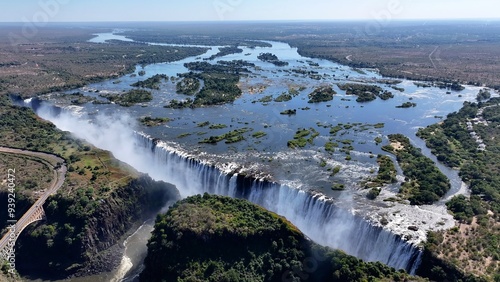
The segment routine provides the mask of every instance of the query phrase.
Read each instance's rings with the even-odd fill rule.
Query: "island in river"
[[[124,108],[116,104],[103,103],[81,104],[76,107],[65,105],[69,109],[94,117],[100,117],[99,112],[111,112],[126,113],[135,119],[141,117],[168,118],[168,122],[159,123],[155,126],[133,128],[165,142],[179,152],[213,164],[225,171],[270,179],[292,187],[312,192],[319,192],[333,199],[337,205],[352,208],[353,203],[361,205],[353,209],[365,211],[377,222],[415,242],[425,240],[425,225],[446,229],[450,222],[443,209],[438,217],[411,219],[401,222],[398,214],[412,215],[414,208],[406,209],[405,199],[398,196],[398,185],[404,181],[402,172],[395,159],[398,183],[385,184],[375,202],[364,199],[371,189],[360,189],[362,183],[376,176],[378,165],[374,157],[384,153],[381,148],[389,143],[387,136],[394,133],[402,133],[408,136],[415,145],[423,150],[423,154],[436,162],[437,167],[451,180],[451,191],[443,199],[462,191],[462,184],[459,177],[436,161],[420,140],[414,137],[416,129],[439,121],[438,117],[460,108],[463,102],[475,99],[475,94],[482,88],[472,87],[445,89],[429,87],[422,88],[410,81],[402,80],[387,84],[376,72],[365,71],[360,72],[326,61],[296,56],[297,50],[278,42],[265,42],[256,53],[242,48],[245,52],[232,54],[221,57],[223,61],[244,60],[257,66],[246,76],[240,77],[237,85],[241,90],[240,94],[216,106],[170,110],[163,107],[174,99],[185,102],[188,98],[176,92],[176,81],[161,81],[158,89],[153,89],[151,101],[140,99],[137,104]],[[166,64],[140,66],[132,76],[126,75],[110,81],[96,83],[80,89],[83,95],[102,102],[102,95],[118,95],[135,87],[130,85],[158,74],[165,74],[171,77],[190,72],[183,64],[195,61],[196,57],[190,57],[185,61]],[[393,98],[385,99],[388,95],[382,95],[371,101],[357,101],[337,84],[354,83],[383,88],[382,94],[392,92]],[[330,86],[336,93],[331,101],[303,104],[316,87]],[[286,61],[290,65],[277,68],[274,64],[258,60],[259,53],[275,53],[280,61]],[[200,142],[212,136],[217,137],[231,134],[230,142],[217,142],[216,146]],[[297,137],[302,149],[290,149],[287,145],[289,140],[294,140],[298,131],[302,132],[309,131],[309,135]],[[395,107],[414,100],[419,105],[402,110]],[[298,94],[279,98],[281,94],[292,89],[301,89]],[[270,102],[250,103],[267,96],[272,96]],[[198,57],[209,57],[220,52],[214,49]],[[338,185],[345,185],[342,192],[332,191],[331,187]],[[207,122],[216,126],[197,127],[197,124]],[[294,111],[294,115],[279,115],[286,111]],[[78,133],[74,128],[66,128],[54,121],[60,127]],[[386,211],[377,209],[380,204],[385,205]],[[405,91],[394,92],[394,86]],[[253,88],[263,92],[254,94]],[[200,79],[200,90],[205,80]],[[374,126],[383,122],[383,127]],[[427,214],[435,214],[435,209]],[[187,194],[192,192],[180,191]]]

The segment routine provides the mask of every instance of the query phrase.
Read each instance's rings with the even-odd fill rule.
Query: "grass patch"
[[[209,129],[222,129],[227,128],[227,125],[223,124],[213,124],[215,125],[211,125],[210,124]]]
[[[262,131],[259,131],[254,133],[253,132],[252,137],[257,138],[261,138],[267,135],[266,133]]]
[[[335,191],[341,191],[345,190],[345,186],[342,184],[336,183],[332,185],[331,189]]]
[[[310,139],[308,139],[304,138],[308,136],[312,133],[310,132],[314,129],[309,130],[302,128],[304,129],[301,129],[297,130],[293,138],[293,140],[288,141],[287,144],[288,147],[293,149],[298,147],[301,148],[305,147]]]
[[[246,139],[241,135],[247,132],[252,131],[253,129],[245,127],[243,128],[234,130],[221,135],[215,136],[211,136],[199,142],[200,143],[216,144],[221,141],[225,140],[226,145],[227,144],[239,142]]]
[[[333,142],[327,142],[325,145],[325,151],[330,152],[334,152],[336,147],[340,146],[337,144],[339,143]]]
[[[140,118],[139,121],[141,124],[149,127],[162,125],[172,120],[169,118],[158,118],[146,117],[142,117],[144,118]]]

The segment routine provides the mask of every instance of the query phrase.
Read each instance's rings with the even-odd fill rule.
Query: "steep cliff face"
[[[399,272],[380,263],[366,263],[342,252],[319,246],[306,238],[298,229],[285,219],[245,200],[205,194],[188,198],[179,202],[164,215],[158,215],[153,235],[148,244],[148,254],[145,261],[145,268],[140,277],[140,281],[314,281],[369,281],[373,279],[392,281],[407,278],[407,274]]]
[[[175,186],[169,184],[164,182],[157,182],[146,176],[141,177],[133,180],[126,186],[119,189],[101,204],[96,212],[95,217],[88,218],[87,235],[84,243],[86,250],[96,253],[106,249],[117,242],[117,241],[131,226],[131,224],[150,215],[165,206],[167,202],[180,200],[180,196]]]
[[[116,245],[119,241],[131,227],[142,219],[158,211],[170,201],[177,201],[180,197],[178,190],[172,185],[162,182],[153,181],[150,177],[144,175],[132,180],[126,185],[117,188],[105,198],[88,200],[85,195],[66,197],[62,194],[58,194],[49,199],[44,206],[47,214],[47,221],[28,228],[23,232],[17,242],[17,269],[23,275],[44,278],[62,278],[74,275],[95,273],[111,270],[119,261],[119,249]]]
[[[484,282],[489,281],[484,278],[477,277],[469,273],[466,273],[451,263],[439,258],[433,253],[428,248],[424,252],[421,266],[417,274],[428,278],[432,281],[456,281],[479,282]]]

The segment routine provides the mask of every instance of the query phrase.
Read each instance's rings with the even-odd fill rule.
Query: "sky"
[[[368,20],[379,19],[383,20],[436,19],[500,19],[500,1],[496,0],[342,0],[193,0],[90,0],[17,0],[13,1],[3,1],[0,13],[0,22],[35,22],[42,23],[46,22],[119,21],[226,21],[249,20]]]

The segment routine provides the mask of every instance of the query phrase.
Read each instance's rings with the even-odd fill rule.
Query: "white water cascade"
[[[347,253],[367,261],[379,261],[397,269],[404,269],[413,275],[420,264],[422,252],[419,248],[407,242],[400,237],[380,227],[374,225],[362,218],[335,206],[332,201],[319,194],[315,194],[276,183],[242,176],[235,173],[226,173],[212,165],[206,164],[168,149],[163,142],[142,135],[137,133],[136,146],[141,149],[143,154],[150,154],[155,168],[164,174],[164,178],[176,186],[183,194],[208,193],[246,199],[280,215],[284,216],[315,242],[337,249],[341,249]]]
[[[86,122],[65,113],[60,114],[58,107],[50,107],[38,111],[35,103],[28,104],[41,116],[53,122],[60,129],[70,131],[98,147],[110,151],[119,159],[131,165],[138,170],[150,174],[154,179],[166,181],[175,185],[183,197],[197,194],[208,193],[246,199],[267,209],[285,217],[296,226],[307,236],[319,244],[342,250],[351,255],[367,261],[379,261],[397,269],[404,269],[413,275],[419,267],[422,255],[421,249],[382,227],[376,226],[363,218],[335,205],[332,200],[322,195],[276,183],[243,176],[233,172],[221,170],[213,165],[204,163],[185,154],[180,153],[163,142],[138,133],[134,133],[127,130],[128,119],[111,122],[107,119],[97,120],[95,124]]]

